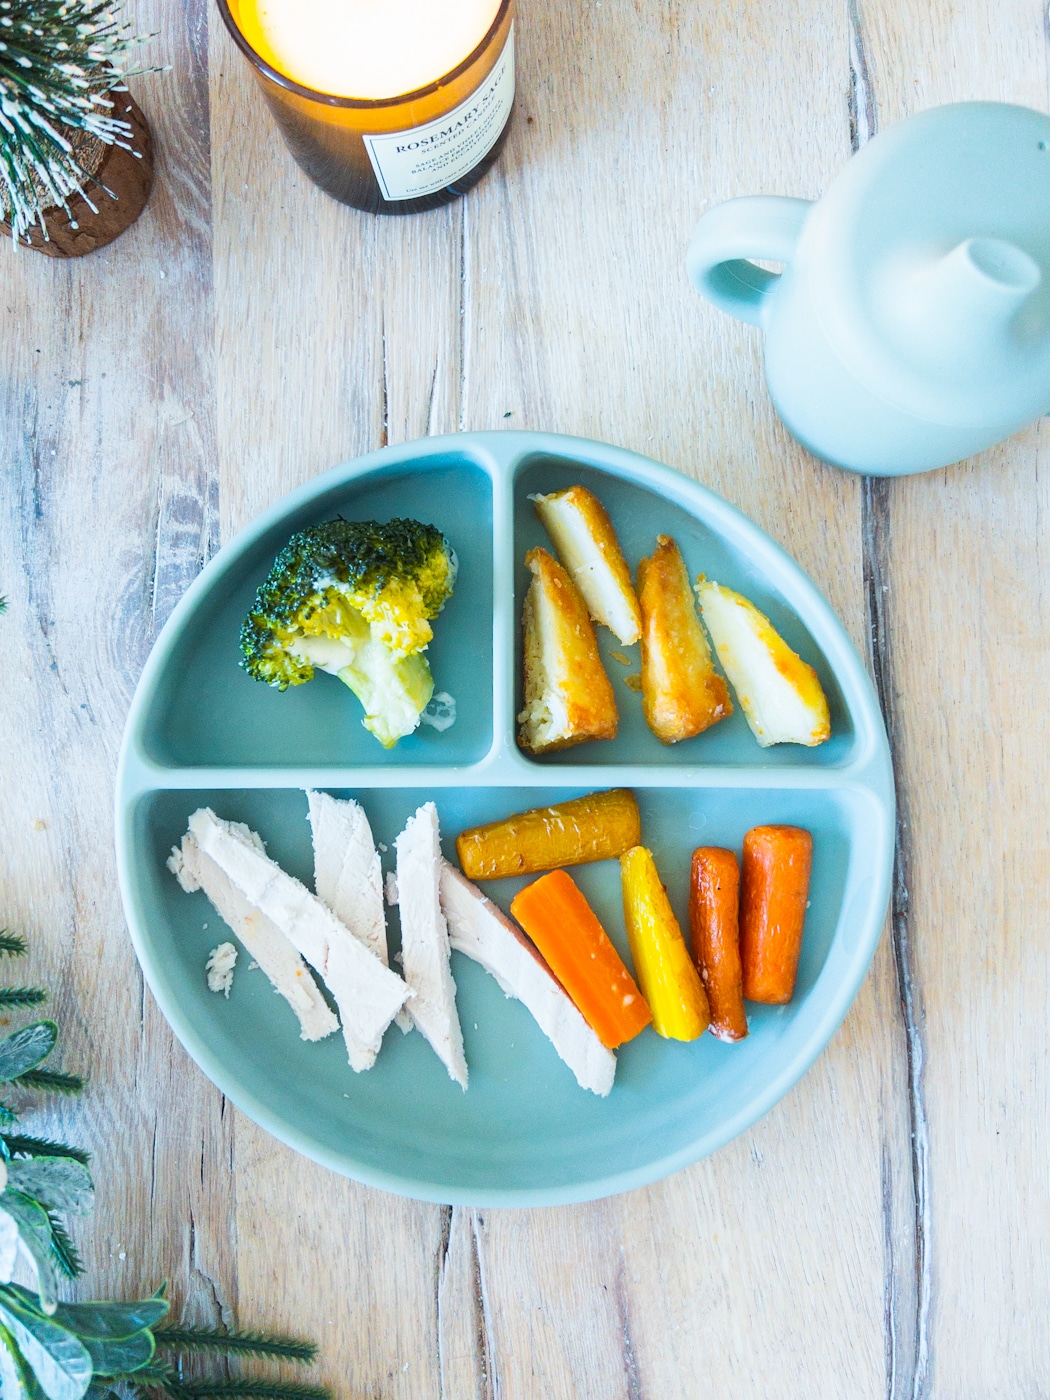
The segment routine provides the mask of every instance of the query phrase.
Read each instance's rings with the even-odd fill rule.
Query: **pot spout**
[[[1023,347],[1019,334],[1022,309],[1042,283],[1042,269],[1030,255],[1009,241],[987,237],[969,238],[935,261],[925,263],[903,279],[896,300],[897,319],[915,354],[938,361],[942,368],[996,377]]]

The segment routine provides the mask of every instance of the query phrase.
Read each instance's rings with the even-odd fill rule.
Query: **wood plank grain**
[[[1045,534],[1047,436],[1045,422],[1000,447],[949,470],[878,485],[872,496],[872,526],[884,591],[885,679],[902,794],[902,883],[896,915],[900,970],[913,1021],[913,1101],[922,1170],[924,1239],[916,1395],[1038,1392],[1046,1377],[1046,1340],[1039,1318],[1050,1300],[1050,1272],[1042,1245],[1050,1220],[1046,1191],[1046,1048],[1040,1025],[1050,981],[1044,934],[1050,909],[1045,881],[1050,834],[1041,793],[1046,781],[1046,755],[1030,741],[1046,709],[1040,672],[1047,650]],[[859,9],[861,42],[880,128],[941,101],[978,99],[1020,102],[1046,111],[1050,99],[1044,6],[1032,2],[929,8],[902,0],[877,0]]]
[[[9,724],[0,859],[3,917],[32,937],[32,974],[53,982],[70,1064],[89,1063],[98,1088],[49,1118],[96,1151],[103,1191],[88,1251],[94,1288],[133,1292],[165,1274],[183,1282],[194,1314],[296,1329],[317,1328],[335,1393],[414,1397],[680,1397],[730,1385],[737,1394],[952,1395],[1000,1389],[1037,1392],[1046,1367],[1036,1322],[1017,1321],[1018,1298],[1036,1320],[1046,1309],[1045,1050],[1036,1032],[1047,993],[1044,780],[1037,667],[1045,654],[1043,430],[954,471],[873,491],[804,457],[774,420],[761,381],[758,336],[703,306],[680,270],[690,228],[704,208],[730,195],[763,191],[817,196],[874,124],[948,96],[1005,96],[1047,106],[1046,48],[1037,3],[798,0],[783,8],[546,3],[521,14],[518,125],[496,171],[462,204],[409,220],[374,220],[329,202],[292,165],[223,30],[199,0],[167,6],[135,9],[173,71],[137,85],[158,136],[160,186],[142,223],[111,249],[67,268],[6,248],[0,381],[7,450],[0,480],[0,590],[8,593]],[[508,425],[584,433],[647,451],[721,490],[779,538],[817,579],[864,648],[873,621],[905,784],[904,875],[895,947],[885,943],[847,1023],[807,1079],[763,1122],[713,1159],[643,1192],[586,1207],[542,1212],[451,1211],[391,1199],[308,1165],[225,1106],[174,1043],[131,962],[104,833],[122,716],[152,635],[217,542],[286,490],[353,453],[430,432]],[[928,1157],[912,1154],[910,1131],[929,1117]]]
[[[460,234],[458,205],[405,219],[374,217],[340,205],[317,189],[293,162],[275,128],[248,68],[217,17],[213,14],[211,96],[214,181],[218,433],[224,538],[284,492],[345,459],[388,443],[455,429],[459,415]]]
[[[213,546],[215,518],[214,417],[211,341],[211,242],[204,3],[141,5],[128,12],[133,25],[159,34],[143,57],[172,69],[134,85],[154,127],[158,183],[140,222],[108,249],[68,264],[2,246],[4,335],[0,339],[0,407],[6,427],[0,489],[0,587],[12,604],[2,623],[5,657],[5,753],[0,875],[4,921],[30,939],[29,976],[53,987],[53,1011],[63,1029],[62,1064],[85,1070],[90,1084],[83,1098],[31,1118],[46,1131],[65,1133],[91,1150],[100,1194],[94,1222],[78,1227],[92,1294],[138,1296],[170,1277],[175,1300],[201,1319],[232,1318],[237,1282],[227,1243],[232,1224],[231,1125],[220,1096],[193,1070],[143,987],[120,912],[112,850],[112,790],[118,745],[128,700],[155,631]]]
[[[522,24],[519,122],[501,163],[465,208],[465,247],[472,295],[465,360],[466,427],[516,426],[559,430],[612,440],[665,460],[723,492],[781,540],[825,589],[863,649],[868,644],[860,482],[806,458],[776,422],[762,385],[758,335],[702,305],[686,283],[682,264],[692,225],[704,209],[732,195],[758,192],[818,196],[851,151],[850,12],[822,4],[701,12],[672,7],[550,4]],[[716,1157],[651,1189],[590,1207],[528,1214],[487,1212],[482,1236],[501,1395],[690,1396],[702,1385],[744,1394],[904,1395],[914,1353],[914,1223],[904,1041],[889,946],[884,946],[843,1031],[801,1085],[759,1125]]]
[[[455,430],[459,416],[461,291],[460,212],[456,207],[406,219],[377,219],[339,205],[314,187],[289,157],[244,63],[213,10],[211,37],[211,94],[215,229],[218,450],[224,539],[290,488],[354,455],[418,436]],[[239,1287],[257,1315],[295,1332],[315,1325],[322,1348],[322,1374],[337,1395],[378,1395],[406,1400],[442,1393],[439,1318],[442,1262],[447,1246],[448,1213],[349,1183],[282,1147],[242,1116],[237,1116],[237,1269]]]

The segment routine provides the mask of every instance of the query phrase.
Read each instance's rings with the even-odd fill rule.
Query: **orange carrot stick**
[[[588,795],[549,807],[534,809],[460,833],[456,842],[459,864],[466,878],[474,881],[508,877],[616,857],[640,840],[640,817],[636,799],[629,789],[617,789]]]
[[[649,1007],[602,926],[573,880],[564,870],[554,870],[522,890],[511,903],[511,913],[529,935],[559,981],[604,1045],[611,1050],[636,1036],[651,1022]]]
[[[755,827],[745,835],[743,848],[740,935],[744,995],[748,1000],[769,1004],[786,1004],[793,995],[805,916],[812,859],[813,839],[806,829],[785,825]]]
[[[704,847],[693,851],[690,890],[690,917],[692,952],[708,995],[712,1017],[710,1032],[721,1040],[736,1041],[748,1036],[748,1028],[743,1002],[739,926],[739,864],[733,851],[715,847]]]

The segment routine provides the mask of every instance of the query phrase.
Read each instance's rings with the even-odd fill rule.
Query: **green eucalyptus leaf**
[[[86,1165],[72,1158],[64,1157],[46,1157],[37,1159],[16,1159],[8,1165],[8,1187],[37,1200],[51,1212],[67,1216],[83,1216],[91,1213],[95,1203],[95,1188],[91,1173]]]
[[[49,1400],[81,1400],[92,1380],[92,1361],[87,1349],[74,1334],[35,1311],[23,1307],[8,1294],[0,1299],[0,1318],[13,1337],[19,1351],[32,1370],[41,1389]]]
[[[53,1318],[84,1339],[119,1340],[132,1337],[144,1329],[153,1327],[167,1315],[170,1306],[166,1300],[157,1297],[125,1303],[113,1302],[59,1303]]]
[[[52,1226],[45,1210],[34,1201],[14,1190],[5,1190],[0,1197],[0,1207],[12,1217],[18,1227],[20,1238],[31,1256],[36,1267],[39,1302],[45,1313],[52,1314],[56,1307],[51,1259],[52,1237]]]
[[[5,1327],[0,1326],[0,1397],[4,1400],[29,1400],[29,1392],[25,1380],[25,1366],[18,1352],[13,1336]]]
[[[155,1345],[152,1333],[146,1328],[131,1336],[117,1339],[101,1339],[81,1336],[81,1340],[91,1356],[94,1374],[104,1376],[117,1376],[136,1371],[150,1362],[154,1356]]]
[[[69,1214],[84,1215],[91,1212],[94,1202],[94,1189],[90,1172],[80,1163],[69,1158],[45,1157],[13,1160],[7,1164],[8,1187],[37,1201],[46,1208]]]
[[[53,1050],[58,1038],[58,1025],[52,1020],[42,1020],[20,1028],[0,1042],[0,1082],[7,1082],[39,1065]]]
[[[13,1275],[19,1256],[20,1233],[17,1222],[6,1210],[0,1208],[0,1283],[8,1283]]]

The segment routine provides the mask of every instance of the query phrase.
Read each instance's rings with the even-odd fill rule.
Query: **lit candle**
[[[251,63],[294,157],[320,186],[343,201],[376,212],[411,212],[453,200],[477,181],[494,160],[505,136],[514,97],[513,0],[219,0],[219,8],[235,39]]]
[[[306,88],[335,96],[377,99],[396,97],[422,88],[450,72],[481,43],[496,18],[500,0],[253,0],[241,0],[240,21],[245,38],[269,64]]]

